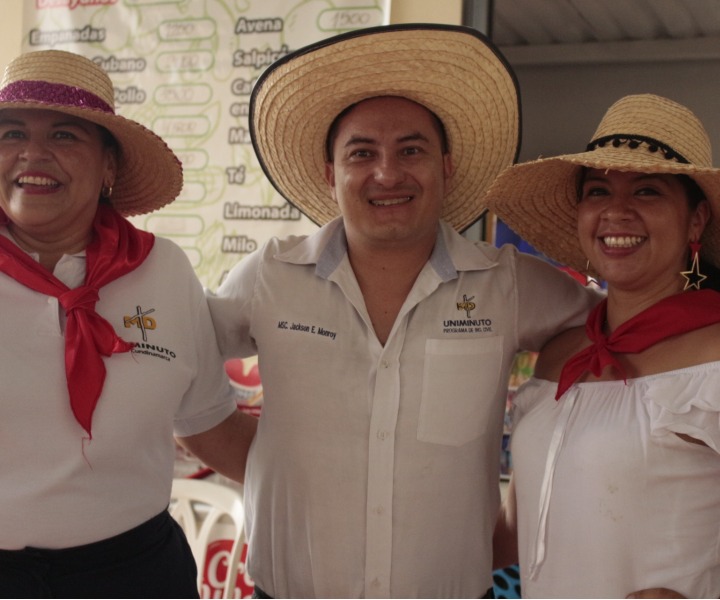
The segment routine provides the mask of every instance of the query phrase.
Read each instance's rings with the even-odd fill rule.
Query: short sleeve
[[[648,380],[643,396],[650,419],[650,431],[652,435],[664,435],[668,433],[684,434],[704,442],[716,452],[720,454],[720,396],[717,392],[720,388],[720,363],[712,363],[707,365],[678,371]]]

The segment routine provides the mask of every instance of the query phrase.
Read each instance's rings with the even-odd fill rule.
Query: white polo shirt
[[[377,339],[348,259],[343,224],[338,218],[309,237],[274,240],[238,264],[209,303],[221,349],[227,357],[258,354],[265,397],[258,432],[249,457],[245,486],[250,575],[265,592],[274,597],[481,597],[491,585],[491,537],[500,499],[498,486],[502,427],[510,367],[518,349],[537,350],[556,331],[581,322],[598,297],[555,268],[508,246],[500,250],[483,243],[473,244],[442,223],[434,253],[416,280],[384,347]]]
[[[0,549],[17,549],[25,547],[64,548],[98,541],[133,528],[165,509],[169,502],[175,455],[174,433],[185,436],[206,431],[229,416],[236,407],[218,350],[203,291],[183,251],[168,240],[157,238],[149,256],[137,269],[101,288],[96,309],[124,340],[137,343],[134,351],[103,358],[108,375],[92,419],[92,441],[73,416],[68,395],[65,370],[64,312],[56,298],[44,296],[0,272],[0,533]],[[60,258],[54,274],[73,289],[83,282],[85,276],[85,253]]]

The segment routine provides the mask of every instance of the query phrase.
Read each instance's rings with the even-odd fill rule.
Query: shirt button
[[[375,507],[374,511],[376,515],[381,516],[384,514],[384,509],[382,506],[379,506]]]
[[[380,580],[376,577],[371,583],[372,586],[376,588],[380,586],[381,584]]]
[[[381,366],[385,369],[389,368],[389,362],[387,360],[383,360],[381,363]]]
[[[388,434],[387,432],[382,430],[378,430],[377,434],[377,438],[382,441],[386,439]]]

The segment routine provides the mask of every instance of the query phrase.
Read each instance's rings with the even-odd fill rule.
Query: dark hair
[[[120,151],[120,146],[115,137],[108,129],[100,125],[96,125],[100,133],[101,139],[103,146],[111,151],[115,155],[116,159],[119,159]],[[104,196],[101,192],[99,199],[99,204],[112,205],[110,198]]]
[[[348,106],[344,109],[335,117],[330,126],[326,137],[325,150],[326,160],[332,162],[334,157],[333,148],[337,135],[340,122],[356,107],[362,102],[372,98],[366,98]],[[449,153],[449,146],[448,139],[445,127],[440,118],[431,110],[425,106],[410,99],[398,96],[399,97],[410,101],[427,110],[431,117],[434,126],[441,140],[441,149],[443,154]]]
[[[700,273],[708,277],[700,284],[702,289],[709,289],[720,292],[720,269],[711,263],[704,260],[700,256],[699,266]],[[692,267],[692,261],[689,257],[687,265],[687,270],[690,271]]]
[[[120,146],[115,137],[110,131],[103,126],[97,125],[100,132],[102,142],[104,146],[119,154],[120,150]]]
[[[701,202],[707,200],[705,193],[696,181],[689,176],[684,174],[679,174],[675,176],[683,186],[691,210],[695,210]],[[712,289],[716,291],[720,291],[720,269],[700,256],[699,259],[699,272],[707,277],[700,286],[704,289]],[[686,270],[691,271],[693,260],[692,255],[688,252],[688,258],[686,262]]]
[[[689,176],[684,174],[677,174],[676,177],[679,182],[683,185],[691,209],[696,209],[701,202],[708,199],[707,198],[704,192],[697,182]]]

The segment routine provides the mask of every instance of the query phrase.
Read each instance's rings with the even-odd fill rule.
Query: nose
[[[625,194],[620,192],[614,192],[609,195],[606,201],[602,212],[602,216],[607,219],[622,219],[620,220],[631,218],[633,210],[633,200],[632,195]]]
[[[373,170],[373,177],[376,182],[386,187],[392,187],[404,181],[406,175],[398,157],[389,153],[379,156]]]
[[[49,155],[49,151],[44,141],[36,138],[27,138],[22,144],[19,153],[20,156],[26,159],[38,159],[47,157]]]

